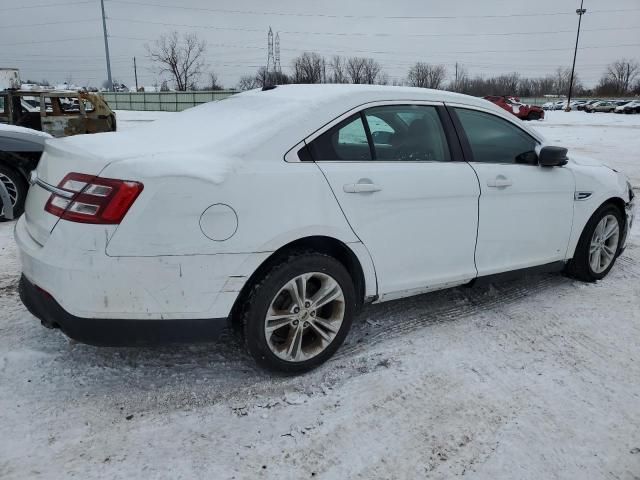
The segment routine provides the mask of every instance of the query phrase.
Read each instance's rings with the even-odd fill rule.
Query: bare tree
[[[500,75],[494,78],[494,94],[503,95],[514,95],[518,93],[520,84],[520,75],[516,72],[512,72],[514,73]]]
[[[388,74],[384,72],[381,72],[378,76],[376,80],[376,83],[380,85],[388,85],[390,81],[389,78]]]
[[[533,80],[534,89],[533,96],[542,96],[553,93],[554,87],[554,77],[548,74],[547,76],[539,78]]]
[[[469,87],[469,75],[465,66],[456,64],[457,68],[456,69],[455,75],[449,87],[450,90],[457,92],[462,92],[466,93]]]
[[[175,31],[167,35],[162,35],[152,46],[146,45],[147,52],[150,59],[159,65],[160,74],[167,73],[172,77],[178,91],[184,91],[196,84],[199,77],[205,65],[203,57],[206,49],[206,42],[193,33],[185,34],[180,39],[179,34]]]
[[[266,67],[260,67],[257,71],[255,76],[257,87],[263,87],[268,85],[272,83],[270,80],[270,73],[267,69]]]
[[[629,60],[623,58],[615,61],[607,66],[607,70],[605,76],[609,83],[616,88],[616,93],[622,94],[626,93],[630,90],[634,80],[640,73],[640,65],[637,61]]]
[[[364,79],[363,83],[369,84],[373,84],[378,83],[378,79],[381,74],[382,70],[381,66],[378,62],[371,58],[365,58],[363,65],[363,75]]]
[[[365,67],[366,59],[361,57],[350,57],[347,61],[345,70],[348,79],[350,83],[357,84],[364,83],[365,75]]]
[[[203,88],[210,91],[223,90],[222,86],[219,82],[217,74],[214,73],[216,72],[209,72],[208,75],[208,80],[207,85]]]
[[[571,69],[567,67],[567,68],[558,67],[554,74],[555,79],[554,92],[557,95],[565,95],[568,93],[571,76]],[[582,86],[577,73],[574,73],[572,89],[577,93],[578,91],[582,90]]]
[[[314,52],[305,52],[301,55],[293,60],[293,72],[292,83],[323,83],[326,79],[326,63],[324,57]]]
[[[238,90],[244,91],[254,89],[260,86],[256,75],[245,75],[240,78],[237,86]]]
[[[443,86],[446,75],[446,70],[444,65],[431,65],[423,62],[419,62],[410,68],[407,77],[408,84],[411,86],[417,87],[439,89]]]
[[[345,72],[346,66],[346,60],[342,56],[338,55],[334,55],[329,63],[329,67],[331,74],[329,80],[332,83],[336,83],[340,84],[344,83],[348,83],[347,76]]]

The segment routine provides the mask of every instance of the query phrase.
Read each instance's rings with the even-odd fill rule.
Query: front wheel
[[[624,222],[620,210],[612,204],[602,206],[587,223],[580,238],[573,258],[568,264],[568,274],[580,280],[591,282],[604,278],[612,268],[619,252]]]
[[[539,120],[540,118],[540,114],[537,112],[530,112],[527,117],[528,120],[532,121]]]
[[[313,252],[304,252],[294,254],[274,265],[252,289],[248,297],[244,311],[244,335],[247,348],[258,364],[271,370],[293,373],[299,373],[313,369],[331,357],[343,342],[351,326],[356,306],[355,290],[352,279],[344,266],[334,258],[327,255]]]

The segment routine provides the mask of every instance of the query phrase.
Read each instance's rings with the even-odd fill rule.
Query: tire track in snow
[[[492,284],[487,287],[480,287],[468,289],[463,287],[445,291],[426,294],[413,298],[394,301],[384,304],[367,306],[358,318],[348,341],[336,354],[337,358],[349,357],[369,346],[385,340],[409,333],[426,326],[470,318],[490,310],[502,309],[524,297],[537,294],[550,288],[571,281],[559,275],[542,275],[544,276],[525,277],[514,282]]]

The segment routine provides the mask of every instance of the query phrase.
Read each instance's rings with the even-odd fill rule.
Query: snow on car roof
[[[160,175],[188,169],[195,175],[196,165],[216,163],[230,167],[231,159],[248,158],[256,160],[282,158],[287,151],[319,128],[353,108],[375,101],[433,101],[472,105],[491,110],[506,118],[508,113],[484,99],[438,90],[407,87],[321,84],[317,85],[293,85],[281,86],[268,90],[257,89],[237,94],[220,101],[210,102],[159,120],[131,131],[77,136],[48,142],[48,149],[69,150],[81,149],[88,155],[102,158],[108,163],[127,160],[129,164],[147,164],[146,172]],[[221,181],[222,175],[215,177]]]

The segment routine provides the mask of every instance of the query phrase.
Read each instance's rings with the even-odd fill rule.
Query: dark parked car
[[[576,109],[580,111],[584,111],[588,108],[586,107],[589,106],[601,101],[602,100],[597,99],[593,99],[588,101],[583,104],[576,106]]]
[[[28,188],[28,179],[30,171],[35,169],[39,161],[47,139],[52,138],[49,134],[22,127],[4,125],[0,125],[0,180],[7,191],[12,201],[14,217],[18,217],[24,211],[24,204]],[[0,220],[4,218],[4,208],[0,212]]]

